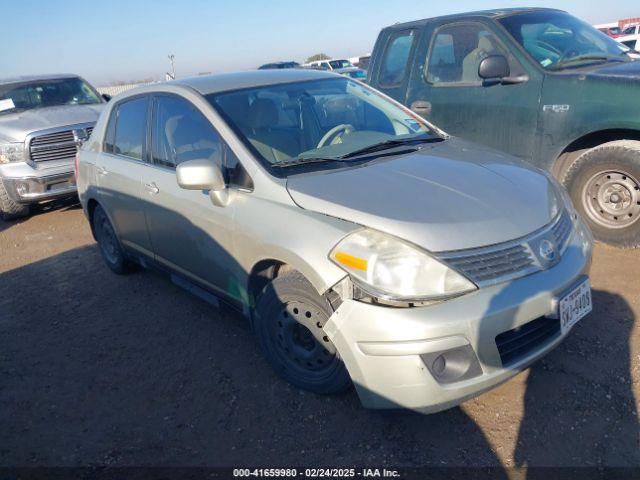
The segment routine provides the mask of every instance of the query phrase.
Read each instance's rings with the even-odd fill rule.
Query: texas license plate
[[[559,312],[562,334],[568,332],[575,324],[592,310],[592,304],[591,291],[589,279],[586,279],[559,300]]]

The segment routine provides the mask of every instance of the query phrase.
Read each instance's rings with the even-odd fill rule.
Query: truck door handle
[[[146,191],[150,194],[154,195],[159,193],[159,189],[157,185],[153,182],[144,185]]]
[[[97,173],[102,176],[106,175],[108,172],[105,168],[97,166]]]
[[[427,116],[431,114],[432,108],[432,104],[427,101],[418,100],[413,102],[410,106],[410,109],[419,115],[423,116]]]

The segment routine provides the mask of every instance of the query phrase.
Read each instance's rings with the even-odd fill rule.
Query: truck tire
[[[584,217],[597,240],[614,246],[628,248],[640,246],[640,141],[622,140],[605,143],[586,151],[570,166],[564,177],[563,182],[569,193],[576,208]]]
[[[0,182],[0,219],[7,221],[27,216],[30,211],[29,206],[14,202],[9,196],[1,179]]]
[[[309,281],[300,272],[290,271],[270,281],[259,298],[253,317],[253,329],[259,344],[267,360],[280,376],[297,387],[320,394],[336,394],[346,391],[351,385],[351,380],[346,368],[335,347],[326,335],[322,328],[332,313],[332,309],[327,299],[317,293]]]
[[[98,205],[93,212],[92,221],[94,231],[102,257],[109,268],[116,274],[125,274],[132,270],[132,264],[127,258],[111,223],[102,207]]]

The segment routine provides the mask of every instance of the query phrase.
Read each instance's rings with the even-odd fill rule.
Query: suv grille
[[[552,319],[545,317],[540,317],[516,328],[499,334],[495,339],[502,363],[503,367],[507,367],[516,363],[556,336],[560,331],[560,321],[557,319]]]
[[[553,239],[557,248],[558,256],[564,252],[570,238],[573,227],[573,223],[569,212],[564,210],[550,224],[522,239],[488,247],[450,252],[439,253],[438,257],[479,286],[488,286],[525,276],[543,269],[543,265],[533,252],[532,247],[536,242],[543,238]]]
[[[76,155],[77,149],[73,129],[33,136],[29,144],[29,152],[31,160],[38,162],[67,159],[71,159]],[[85,130],[87,139],[93,130],[93,126],[81,128],[81,127],[74,130]]]

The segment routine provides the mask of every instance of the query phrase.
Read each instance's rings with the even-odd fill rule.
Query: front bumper
[[[4,169],[0,170],[0,178],[10,198],[15,202],[24,204],[35,203],[76,194],[76,182],[72,165],[61,166],[56,168],[37,170],[31,168],[27,165],[13,165],[9,166],[3,165]]]
[[[502,363],[495,336],[540,318],[554,315],[558,298],[587,274],[590,266],[592,243],[591,234],[580,219],[562,259],[552,268],[505,283],[488,287],[452,300],[425,307],[403,308],[384,307],[346,299],[333,314],[324,328],[345,363],[364,406],[370,408],[405,408],[427,413],[445,410],[500,384],[524,369],[558,345],[566,336],[558,332],[505,367]],[[473,377],[450,383],[438,382],[423,360],[431,355],[457,348],[472,349],[479,367]]]

